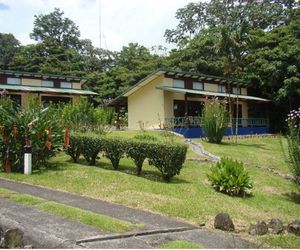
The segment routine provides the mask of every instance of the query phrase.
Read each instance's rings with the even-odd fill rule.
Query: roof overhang
[[[74,89],[70,89],[54,88],[38,87],[32,86],[16,85],[0,84],[0,89],[15,91],[32,92],[38,92],[66,94],[88,95],[99,95],[96,93],[88,90]]]
[[[188,94],[186,93],[192,94],[205,96],[220,97],[229,97],[237,99],[237,98],[241,99],[257,101],[264,102],[271,102],[269,101],[271,100],[258,97],[244,95],[240,95],[234,94],[206,91],[197,90],[178,88],[166,86],[158,86],[155,88],[165,91],[175,92],[177,93]]]

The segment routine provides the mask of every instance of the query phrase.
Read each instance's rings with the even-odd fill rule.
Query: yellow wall
[[[243,95],[247,95],[247,88],[241,88],[241,94]]]
[[[37,79],[31,79],[23,78],[21,79],[21,83],[22,85],[31,86],[36,86],[40,87],[41,85],[41,80]]]
[[[81,89],[81,83],[75,82],[71,83],[73,84],[73,89]]]
[[[218,84],[204,83],[204,90],[207,91],[218,92]]]
[[[128,129],[140,129],[139,121],[141,121],[144,125],[144,129],[157,129],[161,127],[160,122],[163,122],[165,118],[164,111],[164,91],[157,89],[156,90],[156,86],[162,85],[163,81],[163,75],[161,75],[144,86],[139,89],[128,97]]]

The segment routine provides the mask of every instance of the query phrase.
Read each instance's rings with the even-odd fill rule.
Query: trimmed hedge
[[[156,142],[152,140],[148,141],[136,139],[128,140],[121,138],[114,138],[102,136],[77,134],[70,136],[70,144],[66,152],[76,163],[78,160],[81,153],[90,165],[95,165],[99,153],[101,152],[111,161],[113,168],[117,170],[119,166],[120,159],[125,156],[129,157],[133,160],[137,170],[137,175],[141,174],[144,161],[148,158],[149,164],[155,166],[161,173],[164,180],[169,181],[174,176],[179,174],[185,160],[187,151],[187,145],[175,143],[169,144],[160,142]]]

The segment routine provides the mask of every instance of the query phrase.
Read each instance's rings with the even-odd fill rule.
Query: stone
[[[298,236],[300,236],[300,220],[296,220],[287,225],[287,231],[290,233],[292,233]]]
[[[235,228],[232,220],[228,214],[226,213],[221,213],[217,215],[216,216],[214,222],[214,226],[216,229],[220,229],[226,231],[234,231]]]
[[[26,245],[25,244],[24,249],[33,249],[33,246],[31,245]]]
[[[4,235],[4,231],[0,226],[0,240]]]
[[[283,232],[284,231],[284,227],[282,221],[278,219],[274,218],[268,223],[268,226],[270,233],[275,234],[279,234]]]
[[[264,235],[268,233],[268,227],[266,223],[263,221],[261,220],[259,221],[255,224],[250,224],[249,233],[249,234],[254,235]]]
[[[23,246],[23,237],[24,233],[19,229],[15,228],[13,229],[9,229],[5,231],[4,236],[4,244],[6,248],[22,248]]]

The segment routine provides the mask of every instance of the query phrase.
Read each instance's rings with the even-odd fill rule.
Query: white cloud
[[[137,42],[148,47],[155,45],[162,45],[170,47],[171,46],[165,43],[164,32],[167,28],[174,28],[177,22],[174,16],[177,9],[182,7],[194,0],[101,0],[102,47],[114,50],[119,50],[122,46],[126,45],[130,42]],[[0,31],[13,33],[24,45],[33,42],[29,38],[29,34],[33,28],[34,14],[47,14],[57,7],[65,12],[65,16],[70,18],[78,25],[81,32],[81,37],[91,39],[95,46],[99,46],[99,0],[21,0],[0,0],[4,4],[10,6],[10,10],[0,12]]]

